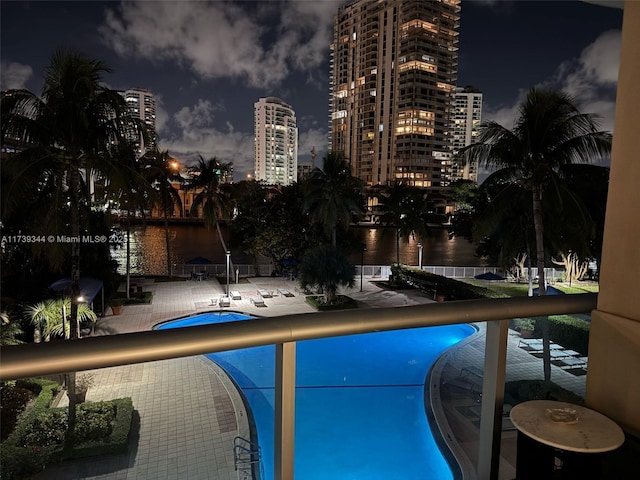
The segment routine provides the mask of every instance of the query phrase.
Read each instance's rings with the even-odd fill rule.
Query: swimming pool
[[[428,370],[443,351],[475,332],[470,325],[453,325],[387,332],[380,332],[297,342],[295,471],[296,477],[308,480],[335,479],[370,480],[398,478],[425,479],[452,479],[453,475],[430,430],[425,411],[424,386]],[[266,480],[273,480],[274,392],[275,346],[264,346],[206,355],[227,371],[243,391],[255,419],[258,441],[261,447]],[[159,330],[233,321],[261,321],[233,311],[198,315],[161,324]]]

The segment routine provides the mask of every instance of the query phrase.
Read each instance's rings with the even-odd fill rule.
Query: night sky
[[[113,72],[104,76],[104,83],[115,89],[148,88],[158,99],[157,119],[160,148],[189,163],[196,154],[234,162],[236,181],[253,171],[253,104],[261,96],[278,96],[294,107],[299,129],[299,160],[308,160],[312,145],[321,157],[326,150],[329,113],[329,46],[332,34],[332,19],[342,1],[325,0],[286,2],[233,2],[149,1],[127,2],[78,1],[0,2],[0,30],[1,88],[25,88],[40,93],[44,71],[55,47],[72,47],[107,63]],[[612,131],[622,17],[622,10],[581,2],[545,1],[467,1],[462,1],[459,52],[459,86],[473,85],[484,92],[484,117],[511,127],[519,100],[530,86],[540,85],[563,89],[576,98],[584,112],[600,114],[603,129]]]

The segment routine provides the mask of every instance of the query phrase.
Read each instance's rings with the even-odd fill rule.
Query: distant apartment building
[[[298,132],[295,113],[292,107],[279,98],[273,97],[266,97],[258,100],[254,105],[255,153],[255,179],[270,185],[290,185],[297,181]]]
[[[462,179],[471,180],[477,183],[478,179],[478,165],[477,161],[472,163],[455,160],[455,154],[464,147],[476,143],[479,132],[478,128],[482,120],[482,108],[483,94],[478,90],[471,87],[457,88],[454,96],[455,100],[453,112],[453,125],[452,140],[454,160],[453,159],[450,177],[452,181]]]
[[[459,11],[459,0],[388,0],[380,1],[356,0],[340,8],[334,20],[334,36],[331,48],[331,128],[330,149],[343,153],[351,165],[353,175],[361,179],[367,186],[386,185],[401,182],[414,186],[428,188],[435,193],[446,193],[448,180],[446,176],[451,160],[451,113],[457,73]]]
[[[132,134],[132,139],[138,144],[139,156],[143,155],[146,151],[154,149],[157,143],[156,126],[156,100],[152,93],[145,89],[137,88],[134,88],[119,92],[124,98],[127,105],[128,112],[131,117],[141,120],[147,127],[149,137],[146,142],[139,136]]]

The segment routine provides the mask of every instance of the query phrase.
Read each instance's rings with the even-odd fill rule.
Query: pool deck
[[[41,478],[51,480],[92,479],[113,480],[136,479],[222,479],[236,480],[246,478],[234,468],[233,441],[236,434],[249,439],[249,425],[244,404],[233,384],[222,370],[203,356],[95,370],[95,386],[88,391],[87,400],[94,401],[131,396],[137,413],[135,420],[136,434],[131,440],[131,448],[128,454],[68,462],[47,467]],[[110,311],[96,323],[95,335],[108,335],[148,330],[160,322],[187,315],[221,310],[211,302],[224,294],[226,287],[216,280],[161,282],[135,280],[144,290],[153,292],[153,304],[125,306],[121,315],[113,316]],[[273,277],[256,277],[246,283],[232,284],[230,290],[240,292],[240,299],[230,299],[228,310],[266,316],[316,312],[305,301],[295,282]],[[445,414],[455,438],[462,439],[457,448],[475,462],[478,436],[476,398],[467,391],[449,393],[436,408]],[[342,292],[357,300],[363,309],[429,303],[434,301],[417,290],[390,291],[380,288],[375,282],[365,279],[361,293],[358,281],[356,287]],[[458,378],[464,369],[482,368],[484,355],[483,325],[479,325],[480,333],[446,355],[438,369],[441,378],[434,378],[432,383]],[[541,378],[543,361],[518,346],[520,336],[510,331],[509,339],[507,381]],[[514,479],[515,433],[507,428],[503,433],[500,479]],[[584,395],[585,377],[572,375],[557,367],[553,367],[553,381],[580,395]],[[275,296],[263,299],[266,307],[256,306],[252,300],[259,297],[258,290],[273,291]],[[66,395],[58,398],[60,406],[67,404]],[[278,289],[288,290],[293,296],[280,295]]]

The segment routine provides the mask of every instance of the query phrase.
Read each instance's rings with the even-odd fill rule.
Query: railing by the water
[[[295,431],[295,355],[296,341],[364,333],[475,322],[487,322],[477,477],[481,479],[497,479],[499,470],[501,419],[505,375],[508,325],[505,319],[589,312],[596,308],[597,294],[582,294],[535,297],[521,297],[437,303],[402,307],[402,315],[398,315],[398,308],[368,309],[365,316],[358,309],[335,312],[324,312],[261,318],[259,322],[237,322],[206,325],[174,330],[157,330],[110,336],[92,337],[77,340],[3,347],[0,381],[162,360],[272,344],[276,345],[275,420],[275,480],[293,479],[293,450]]]
[[[490,272],[506,276],[504,269],[499,267],[457,266],[423,266],[421,270],[454,279],[470,279],[478,275]],[[174,266],[174,274],[181,276],[189,277],[191,273],[204,272],[211,276],[226,276],[226,264],[183,264]],[[238,278],[260,276],[271,276],[274,271],[273,265],[264,264],[256,266],[250,265],[234,264],[230,277],[232,283],[237,274]],[[363,276],[369,279],[379,279],[384,280],[388,279],[391,273],[391,265],[356,265],[356,277],[359,277],[362,269]],[[545,278],[551,283],[555,283],[564,274],[563,270],[552,268],[545,268]],[[289,274],[288,270],[285,275]]]

